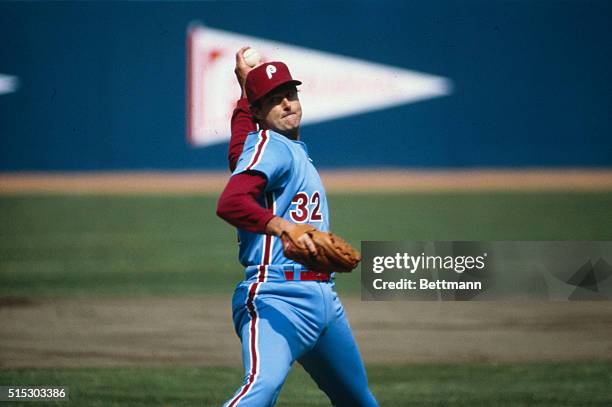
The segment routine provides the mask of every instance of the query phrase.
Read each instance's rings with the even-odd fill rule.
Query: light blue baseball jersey
[[[297,360],[326,394],[335,407],[378,407],[377,402],[368,388],[366,373],[342,305],[335,290],[333,281],[305,281],[298,278],[286,280],[284,272],[289,267],[298,277],[304,267],[284,257],[281,241],[276,237],[239,230],[240,248],[240,261],[245,266],[246,278],[236,286],[232,301],[232,315],[236,332],[241,339],[243,365],[245,372],[242,384],[223,407],[274,406],[292,364]],[[325,192],[319,176],[308,155],[306,145],[299,141],[293,141],[272,131],[265,130],[248,135],[234,175],[250,170],[262,172],[267,177],[267,184],[260,204],[271,209],[275,215],[294,223],[308,223],[324,231],[329,231],[328,207]]]
[[[251,170],[263,173],[268,178],[264,196],[259,203],[266,208],[271,208],[274,214],[293,223],[307,223],[323,231],[329,231],[328,205],[324,188],[318,173],[308,155],[307,147],[303,142],[291,140],[284,136],[269,130],[264,130],[249,134],[233,175]],[[239,260],[245,267],[272,264],[295,264],[295,262],[285,257],[279,239],[271,236],[253,233],[238,228],[240,247]]]

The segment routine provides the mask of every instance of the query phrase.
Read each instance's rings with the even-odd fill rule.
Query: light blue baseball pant
[[[225,403],[225,407],[247,406],[252,407],[274,406],[293,361],[298,361],[326,394],[335,407],[369,407],[378,405],[368,386],[365,369],[341,303],[332,283],[311,281],[260,282],[251,280],[240,283],[236,289],[233,299],[233,316],[236,332],[241,337],[243,364],[245,371],[244,381],[232,398]]]

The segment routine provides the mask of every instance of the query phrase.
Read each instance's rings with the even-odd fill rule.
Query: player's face
[[[263,126],[293,139],[299,139],[299,127],[301,120],[302,112],[296,87],[292,85],[279,87],[261,99],[259,108],[253,108],[253,112]]]

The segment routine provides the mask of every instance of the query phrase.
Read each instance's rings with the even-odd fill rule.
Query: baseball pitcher
[[[325,189],[309,155],[306,144],[301,140],[300,125],[302,110],[296,86],[302,83],[292,77],[287,66],[281,62],[267,62],[251,68],[244,59],[245,46],[236,53],[236,75],[242,91],[231,121],[232,131],[229,152],[229,161],[232,175],[218,202],[217,214],[238,229],[240,262],[245,268],[245,278],[235,289],[232,302],[234,328],[241,341],[244,371],[244,381],[224,406],[273,406],[292,365],[297,360],[312,377],[334,406],[378,406],[368,387],[366,372],[342,305],[334,288],[334,273],[352,271],[360,260],[359,253],[339,237],[329,233],[329,215]]]

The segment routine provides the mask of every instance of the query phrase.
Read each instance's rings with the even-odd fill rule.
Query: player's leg
[[[238,329],[241,339],[243,364],[245,372],[243,383],[230,400],[225,403],[225,407],[238,407],[247,406],[251,407],[270,406],[274,405],[294,360],[296,350],[300,345],[296,344],[295,335],[295,329],[291,323],[275,305],[273,301],[260,302],[255,300],[256,306],[246,306],[241,315]]]
[[[314,348],[300,359],[300,363],[316,382],[320,389],[325,392],[334,406],[339,407],[368,407],[379,406],[369,389],[365,369],[355,341],[339,300],[335,299],[339,308],[335,307],[339,314],[329,325],[325,332],[321,335]]]
[[[293,362],[298,356],[303,354],[306,344],[296,329],[295,322],[290,319],[295,312],[295,306],[277,294],[281,290],[287,288],[282,285],[276,285],[272,283],[261,284],[258,290],[253,289],[252,285],[242,285],[237,288],[232,303],[234,311],[234,325],[242,343],[242,357],[245,374],[243,383],[225,406],[230,407],[242,406],[257,407],[274,405]]]

